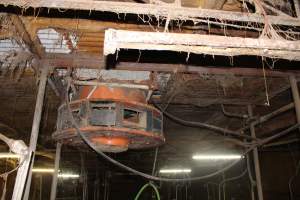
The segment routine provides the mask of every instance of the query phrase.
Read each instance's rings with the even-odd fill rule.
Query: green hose
[[[144,185],[139,191],[136,196],[134,200],[138,200],[140,196],[145,189],[150,186],[151,187],[152,187],[156,194],[156,199],[159,200],[160,200],[160,197],[159,192],[155,185],[151,183],[148,183]]]

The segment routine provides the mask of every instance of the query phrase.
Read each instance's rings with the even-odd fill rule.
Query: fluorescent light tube
[[[79,178],[79,175],[77,174],[66,174],[62,173],[64,174],[58,174],[58,177],[61,178],[66,178],[64,179],[73,178]]]
[[[21,156],[17,154],[11,153],[0,153],[0,159],[7,158],[14,158],[19,159]]]
[[[158,172],[161,173],[174,173],[172,174],[181,173],[191,173],[191,169],[162,169]]]
[[[192,158],[195,160],[234,160],[241,159],[242,157],[242,155],[234,154],[216,154],[208,155],[204,155],[198,154],[200,155],[194,155]]]
[[[52,168],[34,168],[33,167],[32,172],[39,173],[54,173],[54,169]]]
[[[54,173],[54,169],[52,168],[33,168],[32,171],[34,173]],[[73,178],[78,178],[81,176],[78,174],[73,174],[63,173],[59,173],[58,176],[58,178],[64,178],[62,179]]]

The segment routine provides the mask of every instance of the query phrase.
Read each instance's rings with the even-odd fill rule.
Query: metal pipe
[[[253,151],[254,169],[255,167],[256,182],[257,190],[258,200],[263,200],[263,191],[261,179],[260,166],[259,161],[259,157],[257,148],[254,148]],[[250,126],[251,137],[256,138],[255,130],[255,126],[254,123],[251,123]],[[253,117],[253,112],[252,107],[250,104],[248,107],[248,113],[249,117]]]
[[[294,139],[286,140],[284,141],[276,142],[264,145],[263,148],[270,147],[278,146],[283,145],[285,145],[298,142],[300,141],[300,139],[296,138]]]
[[[225,116],[229,117],[242,118],[243,119],[248,118],[248,115],[244,114],[234,113],[229,112],[225,110],[225,107],[222,103],[221,105],[222,111]]]
[[[117,87],[122,87],[127,88],[138,89],[149,90],[149,86],[145,85],[132,84],[118,83],[107,83],[103,82],[87,81],[76,81],[72,82],[76,85],[91,86],[100,86]]]
[[[50,200],[55,200],[56,198],[57,184],[57,180],[59,168],[60,159],[61,155],[61,149],[62,145],[59,141],[56,146],[56,152],[55,161],[54,172],[53,174],[51,187]]]
[[[32,169],[34,161],[34,155],[36,150],[37,142],[42,114],[43,103],[44,99],[45,91],[47,80],[48,71],[48,67],[43,67],[41,73],[36,103],[34,115],[32,127],[31,134],[29,149],[29,156],[25,159],[21,169],[18,170],[17,181],[16,179],[13,197],[12,199],[17,200],[21,200],[24,189],[25,189],[24,196],[23,200],[28,200],[29,196],[31,181],[32,173]],[[27,182],[26,180],[27,177]],[[26,189],[25,187],[26,184]],[[15,187],[17,186],[18,188]],[[17,193],[14,192],[16,191]]]
[[[289,103],[291,104],[288,104],[270,113],[260,117],[256,120],[251,123],[252,124],[255,126],[262,123],[267,121],[272,118],[276,116],[293,108],[294,107],[294,103]],[[251,125],[249,125],[244,127],[239,131],[244,131],[250,128]]]
[[[291,89],[292,93],[295,106],[296,115],[297,121],[297,123],[300,123],[300,101],[299,92],[298,88],[297,81],[296,77],[293,74],[291,77],[290,75],[289,81],[290,79]]]

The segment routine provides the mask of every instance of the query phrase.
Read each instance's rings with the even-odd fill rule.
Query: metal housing
[[[133,149],[148,148],[157,146],[162,144],[165,140],[163,133],[163,116],[161,112],[146,102],[146,95],[145,91],[139,89],[123,88],[100,86],[96,88],[91,86],[85,86],[81,88],[80,93],[70,104],[72,113],[82,132],[88,135],[88,137],[93,144],[102,151],[107,152],[117,152],[126,151],[128,148]],[[76,132],[71,122],[66,104],[62,104],[58,110],[57,129],[53,136],[56,139],[68,144],[75,145],[82,144],[83,142]]]

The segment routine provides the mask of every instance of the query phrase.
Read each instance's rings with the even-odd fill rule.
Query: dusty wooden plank
[[[263,38],[259,38],[257,39],[253,38],[231,37],[211,35],[189,34],[155,32],[131,31],[110,29],[105,31],[104,55],[114,54],[117,50],[122,49],[156,50],[161,50],[183,52],[214,55],[234,56],[243,55],[253,55],[274,58],[280,58],[292,60],[300,60],[300,42],[298,41],[279,40]]]
[[[160,5],[125,2],[103,1],[70,0],[33,0],[35,1],[29,0],[18,1],[12,0],[2,0],[0,4],[5,5],[10,5],[17,6],[23,8],[30,8],[28,7],[36,8],[47,7],[45,8],[66,9],[80,10],[97,11],[101,11],[117,13],[128,13],[142,15],[148,15],[167,18],[171,20],[188,20],[201,21],[205,20],[209,23],[207,19],[215,19],[224,21],[247,22],[264,23],[264,17],[257,13],[246,13],[215,10],[195,8],[180,7],[173,4],[169,5],[164,4]],[[292,18],[281,16],[268,16],[268,21],[272,24],[292,26],[300,26],[300,21],[296,18]]]

